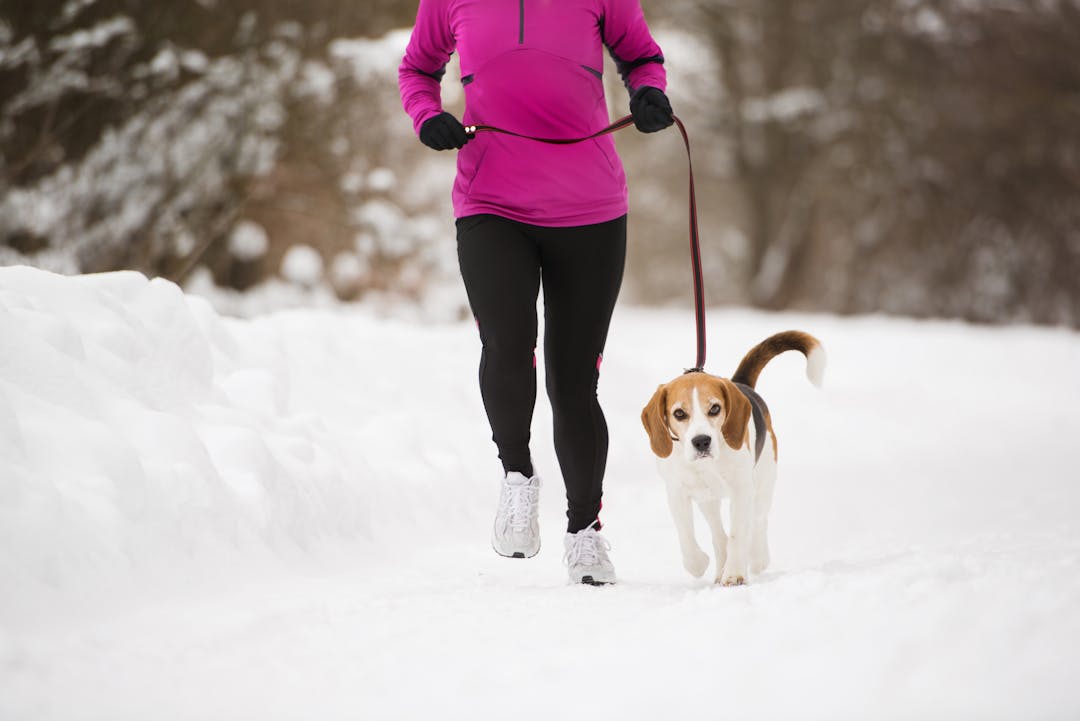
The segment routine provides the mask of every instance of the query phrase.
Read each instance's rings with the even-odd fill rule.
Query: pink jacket
[[[451,53],[458,51],[466,102],[463,124],[485,124],[537,137],[568,138],[587,136],[609,124],[602,80],[602,49],[607,46],[630,92],[642,86],[667,88],[661,50],[650,34],[638,0],[420,0],[416,23],[399,70],[399,86],[404,107],[418,132],[424,121],[442,112],[440,82]],[[611,135],[572,145],[552,145],[490,132],[481,132],[459,151],[452,199],[456,218],[486,212],[535,225],[568,226],[605,222],[628,212],[626,178]]]

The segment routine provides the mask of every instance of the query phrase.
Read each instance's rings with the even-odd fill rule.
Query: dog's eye
[[[685,420],[688,416],[686,412],[680,408],[673,411],[673,417],[677,420],[681,420],[679,421]]]
[[[710,408],[708,412],[708,416],[714,416],[718,415],[721,411],[721,407],[717,404],[714,403]]]

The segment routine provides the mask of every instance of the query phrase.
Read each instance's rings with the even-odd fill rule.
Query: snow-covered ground
[[[475,382],[478,342],[472,323],[425,325],[378,318],[362,309],[283,312],[250,320],[225,319],[172,285],[130,273],[68,278],[14,266],[0,269],[0,720],[51,719],[718,719],[1072,719],[1080,716],[1080,443],[1080,334],[1056,329],[974,327],[956,323],[723,311],[710,313],[710,371],[728,375],[747,348],[772,332],[795,326],[818,335],[830,353],[824,392],[809,386],[796,353],[775,359],[758,385],[772,409],[780,443],[780,475],[772,523],[773,568],[744,588],[723,588],[686,576],[638,414],[653,390],[691,361],[694,333],[689,310],[617,309],[600,388],[612,436],[603,518],[621,583],[603,588],[568,586],[561,561],[563,499],[546,402],[537,403],[534,454],[546,481],[542,497],[543,551],[528,561],[498,559],[487,544],[499,473]]]

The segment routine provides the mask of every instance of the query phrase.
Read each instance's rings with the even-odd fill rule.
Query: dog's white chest
[[[727,495],[715,482],[715,479],[708,481],[704,478],[695,476],[684,480],[683,485],[684,490],[690,498],[700,503],[708,502],[721,499]]]
[[[670,484],[674,484],[687,496],[695,501],[703,503],[731,497],[730,484],[715,463],[707,463],[688,465],[668,459],[660,459],[658,463],[662,477]]]

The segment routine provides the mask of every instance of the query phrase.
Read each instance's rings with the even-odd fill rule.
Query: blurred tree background
[[[699,191],[708,300],[849,313],[873,312],[1080,325],[1080,0],[643,0],[646,15],[666,53],[672,103],[690,129]],[[346,300],[382,297],[429,305],[448,302],[438,289],[457,282],[449,200],[454,157],[422,148],[399,104],[396,73],[416,4],[378,0],[174,0],[0,0],[0,263],[29,263],[67,273],[131,268],[183,282],[252,291],[281,281]],[[624,296],[639,303],[689,302],[685,215],[685,161],[676,132],[649,136],[624,131],[617,139],[631,186],[631,254]],[[626,93],[610,65],[605,74],[613,117],[626,113]],[[460,113],[461,95],[454,66],[442,83],[448,109]]]

